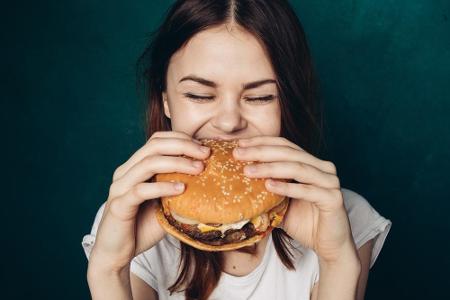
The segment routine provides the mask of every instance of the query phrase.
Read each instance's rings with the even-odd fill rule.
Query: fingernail
[[[202,162],[198,161],[194,161],[193,163],[192,161],[192,165],[197,168],[201,167],[203,165]]]
[[[236,153],[239,154],[244,154],[245,153],[245,149],[237,147],[238,148],[235,148]]]
[[[209,149],[208,147],[202,146],[201,145],[200,149],[202,152],[207,153],[208,153]]]
[[[182,191],[184,188],[184,183],[179,182],[175,184],[174,183],[174,188],[179,191]]]
[[[268,179],[267,181],[268,185],[272,187],[276,187],[278,184],[279,183],[271,179]]]
[[[247,165],[249,166],[244,167],[245,172],[248,173],[254,173],[256,171],[256,167],[252,165]]]

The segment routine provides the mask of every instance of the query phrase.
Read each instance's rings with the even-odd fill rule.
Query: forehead
[[[263,78],[275,78],[274,74],[270,61],[261,44],[254,36],[238,27],[228,28],[224,25],[202,31],[192,37],[187,44],[173,55],[170,61],[168,73],[173,79],[178,81],[180,78],[189,74],[193,74],[201,76],[217,82],[217,83],[250,81],[253,79],[257,80]]]

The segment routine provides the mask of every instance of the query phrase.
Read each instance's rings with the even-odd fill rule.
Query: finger
[[[243,139],[239,139],[238,144],[239,146],[246,147],[250,146],[267,145],[271,145],[288,146],[294,149],[305,151],[302,148],[294,143],[283,137],[275,136],[266,136],[262,135],[264,136],[258,136],[250,138]]]
[[[202,146],[192,141],[192,139],[180,138],[154,137],[140,149],[136,153],[131,156],[129,160],[117,169],[113,177],[113,181],[120,179],[131,167],[143,159],[144,157],[156,155],[184,155],[202,160],[205,159],[209,156],[210,148]]]
[[[233,154],[236,159],[251,161],[269,162],[278,161],[294,161],[299,162],[313,166],[324,172],[332,174],[336,174],[336,168],[333,163],[319,159],[305,151],[301,151],[286,146],[272,145],[259,145],[257,146],[251,146],[242,148],[240,147],[234,149]]]
[[[320,210],[324,211],[329,212],[342,208],[343,204],[343,198],[342,193],[340,189],[329,189],[306,184],[296,183],[288,183],[270,179],[266,179],[265,184],[266,188],[270,191],[277,194],[289,197],[296,199],[301,199],[315,204]]]
[[[175,131],[158,131],[154,133],[153,133],[151,137],[150,137],[148,141],[149,141],[155,138],[171,138],[190,139],[199,144],[200,144],[200,141],[197,140],[192,138],[191,136],[183,132]]]
[[[109,204],[109,211],[116,217],[123,221],[129,221],[135,217],[139,208],[139,205],[148,200],[166,196],[169,196],[181,194],[184,190],[184,183],[160,182],[154,182],[152,183],[140,183],[129,189],[127,193],[111,200]]]
[[[116,179],[120,178],[130,167],[139,161],[144,157],[150,155],[150,150],[156,142],[153,142],[157,139],[180,139],[193,142],[201,145],[201,142],[192,138],[192,137],[187,134],[183,132],[171,131],[157,131],[151,136],[144,146],[141,147],[137,152],[132,155],[128,161],[121,166],[117,169]]]
[[[244,167],[244,174],[249,177],[254,178],[271,178],[292,179],[298,182],[317,186],[325,188],[340,188],[340,183],[338,177],[335,175],[324,172],[311,165],[298,162],[269,162],[267,163],[259,163],[248,165]]]
[[[193,161],[190,159],[181,157],[163,156],[150,156],[145,158],[135,165],[123,176],[112,184],[110,190],[110,197],[116,197],[123,194],[136,185],[149,179],[158,173],[169,173],[176,172],[195,175],[199,174],[204,168],[203,162],[199,161]]]

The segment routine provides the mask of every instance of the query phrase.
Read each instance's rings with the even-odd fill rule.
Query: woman
[[[391,225],[390,221],[382,217],[359,195],[349,190],[341,189],[334,164],[315,157],[320,140],[320,112],[314,92],[315,82],[311,59],[300,22],[287,1],[215,0],[189,0],[176,2],[139,61],[148,89],[148,142],[115,170],[108,198],[97,214],[91,233],[83,238],[83,245],[89,260],[87,279],[93,299],[310,299],[363,299],[369,268],[374,263]],[[239,139],[240,151],[233,152],[236,159],[255,161],[252,168],[245,169],[246,176],[268,178],[266,185],[267,190],[292,198],[282,225],[253,247],[232,251],[213,253],[199,251],[179,242],[164,232],[155,219],[156,201],[159,197],[183,193],[183,183],[155,182],[149,181],[156,173],[175,172],[198,174],[203,170],[202,160],[209,156],[209,149],[199,146],[199,138]],[[289,183],[279,182],[278,178],[291,179]]]

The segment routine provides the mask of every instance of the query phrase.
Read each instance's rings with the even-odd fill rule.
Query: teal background
[[[134,62],[146,43],[148,34],[159,24],[172,1],[16,1],[3,5],[1,67],[3,141],[1,149],[3,161],[2,184],[2,299],[89,299],[89,293],[85,277],[87,262],[81,247],[82,236],[89,232],[96,210],[106,198],[113,171],[144,143],[142,105],[135,90]],[[450,0],[357,1],[306,0],[291,1],[304,25],[318,70],[326,110],[328,147],[322,158],[332,160],[337,166],[342,186],[363,194],[380,214],[394,222],[382,251],[369,276],[366,299],[438,299],[449,286],[449,223],[450,197],[449,187],[450,107],[449,73],[450,65]]]

